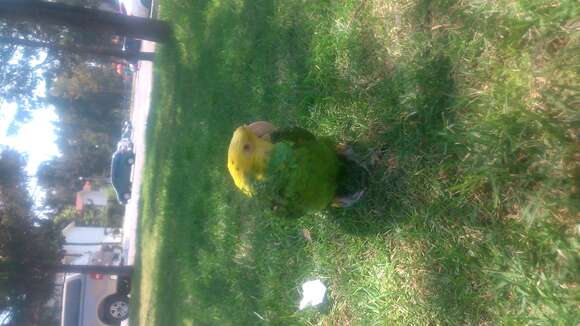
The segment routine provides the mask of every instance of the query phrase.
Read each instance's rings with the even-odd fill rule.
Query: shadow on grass
[[[421,263],[430,270],[425,277],[427,300],[432,307],[440,323],[473,322],[489,321],[488,308],[480,298],[488,295],[489,285],[487,281],[481,279],[481,269],[487,265],[489,246],[471,246],[449,238],[454,228],[472,228],[485,234],[486,230],[495,236],[500,228],[490,226],[488,220],[481,220],[478,208],[465,206],[445,190],[437,189],[437,185],[444,184],[445,188],[452,184],[452,177],[440,176],[447,181],[434,179],[432,189],[428,178],[439,173],[444,174],[450,170],[457,159],[455,139],[447,136],[446,127],[454,123],[458,106],[453,63],[440,49],[445,46],[446,39],[433,40],[426,38],[429,44],[405,65],[397,68],[395,72],[375,85],[367,101],[373,103],[386,103],[391,112],[383,113],[383,121],[387,126],[372,134],[363,142],[356,145],[360,157],[365,157],[371,171],[370,183],[364,199],[351,209],[334,209],[330,211],[331,217],[343,232],[359,237],[375,238],[378,234],[388,234],[400,229],[407,233],[405,238],[424,243],[428,249]],[[474,257],[483,257],[481,261]],[[390,98],[382,99],[386,95]]]
[[[398,212],[425,203],[425,198],[421,198],[421,192],[411,193],[415,190],[409,183],[409,176],[431,167],[436,162],[445,159],[449,154],[447,148],[452,145],[439,134],[445,124],[453,120],[453,103],[455,88],[452,76],[452,65],[448,58],[437,56],[433,57],[427,53],[422,55],[416,60],[417,64],[412,72],[414,81],[416,79],[417,96],[412,103],[404,104],[413,108],[412,112],[404,112],[405,108],[399,110],[407,114],[405,118],[391,123],[387,131],[375,136],[372,143],[385,143],[379,148],[372,149],[374,155],[367,160],[371,174],[369,187],[362,201],[352,209],[333,210],[332,214],[341,228],[347,233],[364,236],[388,231],[395,224],[408,222],[400,218]],[[359,144],[355,147],[360,153],[369,152],[368,146],[372,145]],[[390,153],[390,157],[384,155]]]
[[[506,132],[487,146],[497,146],[498,165],[475,168],[465,174],[474,177],[483,170],[486,177],[498,179],[498,189],[510,190],[510,182],[518,193],[501,194],[502,205],[494,207],[491,193],[499,190],[483,189],[476,194],[483,198],[469,198],[457,189],[458,180],[453,174],[466,152],[456,144],[466,142],[455,135],[450,135],[445,128],[455,122],[455,110],[460,109],[466,100],[457,94],[453,77],[453,63],[450,58],[440,54],[450,41],[443,35],[431,37],[433,1],[419,1],[416,25],[427,31],[422,38],[429,44],[423,52],[411,61],[412,67],[403,67],[397,71],[406,75],[398,80],[416,80],[416,93],[409,92],[409,88],[394,97],[402,99],[402,95],[413,95],[390,105],[402,118],[388,116],[382,120],[390,124],[381,134],[372,135],[361,151],[374,163],[369,190],[364,201],[350,210],[332,210],[331,215],[343,231],[354,236],[373,238],[378,235],[404,231],[407,238],[425,245],[426,250],[421,262],[427,268],[424,283],[427,301],[434,310],[439,324],[466,324],[493,323],[506,317],[499,313],[517,296],[522,309],[536,309],[527,300],[541,302],[538,315],[569,319],[569,299],[542,292],[565,293],[556,286],[552,288],[540,280],[544,272],[537,272],[538,266],[550,266],[556,263],[545,242],[566,243],[565,228],[552,225],[548,219],[539,223],[540,228],[532,228],[521,221],[497,219],[497,215],[506,216],[518,205],[523,201],[519,196],[527,196],[547,175],[529,173],[533,156],[541,157],[544,147],[521,145],[529,139],[542,132],[533,129],[540,119],[533,115],[527,118],[527,108],[516,100],[514,106],[522,106],[522,111],[503,115],[490,125]],[[551,272],[558,276],[562,270],[555,267]],[[552,311],[568,312],[567,316],[559,316]],[[389,88],[387,79],[377,86]],[[511,322],[524,323],[525,318],[519,317]],[[473,24],[481,18],[469,18],[468,24]],[[495,32],[495,25],[485,27]],[[569,279],[569,275],[564,272],[562,279]],[[445,15],[450,14],[442,8],[438,8]],[[447,1],[447,6],[453,5],[454,1]],[[477,25],[468,27],[479,31]]]

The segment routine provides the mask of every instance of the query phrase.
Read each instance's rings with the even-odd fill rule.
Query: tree
[[[87,61],[98,62],[117,60],[112,58],[139,59],[152,59],[152,54],[141,54],[137,52],[125,52],[110,46],[113,35],[140,37],[144,39],[153,39],[158,41],[169,40],[171,31],[166,23],[159,21],[127,16],[95,9],[100,0],[62,0],[68,4],[30,0],[0,0],[0,37],[5,43],[0,42],[0,104],[12,103],[17,107],[16,118],[10,126],[9,132],[14,133],[21,124],[26,122],[34,109],[45,106],[46,102],[42,90],[44,80],[48,85],[55,76],[68,72],[70,68]]]
[[[31,48],[23,48],[13,44],[5,44],[0,44],[0,103],[14,103],[18,105],[17,116],[17,121],[24,121],[28,118],[28,114],[33,108],[37,107],[42,100],[42,95],[35,91],[38,87],[43,79],[46,72],[55,66],[56,61],[56,57],[43,55],[37,49]],[[21,23],[17,24],[10,24],[0,21],[0,36],[5,37],[11,37],[17,35],[25,35],[30,38],[50,38],[46,35],[54,33],[54,29],[48,28],[43,32],[34,26],[30,24]],[[16,125],[13,125],[11,129],[15,130]]]
[[[91,226],[111,228],[118,228],[122,227],[124,212],[124,207],[115,200],[111,198],[105,208],[100,208],[90,205],[85,205],[82,210],[78,210],[73,206],[67,206],[59,213],[53,217],[53,222],[61,227],[63,227],[74,221],[77,226]]]
[[[73,206],[68,206],[57,215],[53,219],[54,223],[63,227],[74,221],[77,226],[87,226],[106,227],[105,223],[104,214],[98,209],[90,207],[84,207],[84,209],[80,211]]]
[[[168,24],[164,22],[156,20],[133,16],[128,16],[111,12],[68,5],[60,3],[46,2],[35,0],[4,0],[0,2],[0,17],[18,22],[23,21],[28,21],[43,24],[47,24],[65,26],[72,29],[79,29],[91,31],[96,31],[104,33],[113,33],[120,36],[143,39],[158,42],[168,42],[171,38],[171,30]]]
[[[90,96],[95,94],[104,93],[108,95],[117,95],[122,96],[127,92],[120,77],[116,73],[110,65],[105,66],[101,65],[97,65],[79,64],[69,73],[58,76],[51,86],[50,94],[61,98],[76,99]]]
[[[19,152],[9,149],[4,149],[0,154],[0,311],[9,313],[11,323],[18,325],[37,325],[43,304],[52,294],[55,273],[89,273],[112,274],[126,276],[130,275],[134,269],[130,266],[68,265],[61,264],[61,249],[63,241],[59,228],[50,220],[37,218],[32,211],[32,203],[27,188],[27,178],[24,170],[25,160]]]
[[[37,175],[38,184],[45,192],[44,204],[44,209],[50,211],[52,216],[58,214],[68,206],[74,205],[74,193],[80,189],[81,185],[76,175],[70,169],[70,165],[67,160],[60,157],[58,157],[51,160],[43,162],[38,168]]]
[[[110,171],[111,154],[115,149],[115,144],[120,137],[122,124],[128,112],[123,106],[124,94],[104,93],[85,93],[83,88],[76,98],[48,97],[48,102],[53,104],[59,117],[59,121],[56,127],[57,143],[61,155],[41,164],[37,173],[39,186],[46,192],[45,200],[46,208],[57,214],[67,206],[74,205],[75,193],[81,190],[83,183],[80,178],[98,176],[108,179]],[[104,85],[108,84],[103,81]]]
[[[35,323],[31,318],[38,315],[39,307],[51,296],[54,277],[54,270],[48,267],[55,265],[60,259],[60,249],[62,240],[60,232],[50,220],[39,219],[32,213],[32,203],[27,188],[27,179],[24,168],[25,160],[18,152],[5,148],[0,154],[0,311],[10,311],[13,324],[31,325]]]

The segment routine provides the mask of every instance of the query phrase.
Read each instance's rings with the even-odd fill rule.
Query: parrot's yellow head
[[[243,191],[247,195],[252,196],[251,183],[252,179],[261,180],[263,176],[267,162],[268,157],[273,145],[266,139],[259,137],[250,126],[241,126],[235,130],[229,146],[228,155],[228,169],[237,187]]]

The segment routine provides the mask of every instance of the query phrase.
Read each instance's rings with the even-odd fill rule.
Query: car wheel
[[[106,322],[110,325],[118,325],[122,321],[128,318],[129,314],[129,302],[127,296],[117,295],[113,295],[107,299],[105,303],[103,308],[104,318]]]
[[[127,193],[123,194],[123,198],[126,202],[127,201],[131,198],[131,194],[130,193]]]

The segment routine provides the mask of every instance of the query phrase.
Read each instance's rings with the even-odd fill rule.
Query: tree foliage
[[[42,305],[52,294],[54,275],[49,267],[57,263],[60,258],[61,237],[58,228],[49,220],[37,218],[32,209],[32,203],[27,188],[27,177],[24,169],[25,160],[20,153],[10,149],[4,149],[0,154],[0,311],[9,311],[12,315],[11,319],[14,324],[33,325],[37,323]]]
[[[36,91],[40,86],[41,81],[45,79],[47,73],[51,70],[56,69],[56,58],[52,55],[48,53],[44,53],[38,49],[21,47],[13,44],[0,43],[0,103],[17,103],[19,108],[17,116],[17,121],[22,121],[27,119],[31,110],[39,106],[42,101],[42,94]],[[56,36],[54,29],[50,29],[42,30],[31,24],[22,23],[20,24],[10,24],[0,20],[0,36],[5,37],[21,37],[29,39],[49,39]]]
[[[111,199],[105,208],[99,208],[91,205],[87,205],[80,211],[75,208],[77,207],[69,206],[65,208],[53,218],[54,223],[62,227],[63,227],[74,221],[77,226],[90,226],[112,228],[118,228],[122,227],[122,223],[124,212],[124,208],[115,200]]]
[[[121,94],[93,93],[81,93],[78,99],[72,99],[51,97],[50,102],[55,108],[60,120],[56,126],[57,142],[61,155],[49,161],[42,163],[37,173],[39,187],[46,191],[45,202],[46,208],[57,214],[67,206],[74,205],[75,194],[82,188],[83,178],[99,177],[107,178],[109,174],[111,155],[115,148],[115,143],[119,139],[123,121],[127,113],[123,106],[124,98]]]
[[[96,94],[108,94],[115,95],[124,94],[126,91],[122,80],[116,73],[112,65],[89,63],[82,63],[74,66],[68,72],[64,72],[58,75],[52,84],[51,95],[62,98],[75,99],[93,96]]]
[[[121,46],[112,42],[113,36],[112,32],[103,32],[80,30],[63,25],[51,24],[40,24],[24,21],[17,22],[13,20],[0,18],[0,37],[32,41],[61,46],[40,48],[0,42],[0,103],[16,103],[18,108],[17,115],[10,129],[16,130],[20,124],[25,122],[35,108],[53,105],[59,118],[56,125],[59,149],[62,155],[42,165],[38,172],[39,185],[47,192],[45,206],[55,214],[68,205],[73,205],[75,193],[83,186],[80,177],[107,176],[110,164],[110,157],[119,136],[122,122],[126,115],[125,99],[127,88],[121,77],[117,75],[111,60],[101,56],[63,51],[63,47],[69,46],[91,48],[117,48]],[[109,0],[60,0],[61,3],[90,8],[95,8]]]
[[[71,26],[43,23],[38,21],[22,20],[15,19],[6,13],[1,12],[0,19],[0,103],[16,103],[18,108],[16,118],[11,126],[11,132],[16,131],[20,125],[28,120],[32,111],[47,105],[43,82],[50,88],[51,83],[59,77],[70,75],[77,68],[88,63],[109,64],[112,59],[104,57],[100,54],[81,53],[63,50],[68,47],[119,50],[121,45],[112,43],[114,32],[106,30],[84,30]],[[109,0],[62,0],[54,1],[69,5],[93,9]],[[18,39],[39,42],[46,44],[59,45],[52,47],[32,47],[8,41],[11,39]]]

